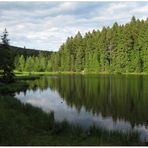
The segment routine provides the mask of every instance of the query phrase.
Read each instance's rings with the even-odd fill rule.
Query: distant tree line
[[[25,57],[24,55],[19,55],[15,57],[15,69],[21,72],[25,71],[28,72],[38,72],[51,71],[51,64],[49,58],[50,60],[50,54],[47,54],[47,55],[44,53],[40,52],[38,56],[29,56]]]
[[[23,55],[25,58],[29,56],[37,56],[41,53],[45,54],[43,55],[48,55],[52,54],[52,51],[49,51],[39,50],[26,48],[24,45],[24,48],[14,46],[10,46],[11,49],[13,54],[15,55],[13,56]]]
[[[120,73],[127,72],[148,72],[148,20],[140,20],[133,17],[130,22],[124,25],[119,25],[115,22],[112,27],[104,27],[101,31],[99,30],[86,33],[83,38],[80,32],[77,33],[75,37],[68,38],[66,42],[62,45],[57,53],[53,53],[50,60],[51,62],[51,71],[74,71],[81,72],[79,71],[93,72],[91,71],[98,72],[122,72]]]

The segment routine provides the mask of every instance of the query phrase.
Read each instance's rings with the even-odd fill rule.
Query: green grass
[[[85,74],[83,75],[88,74],[101,74],[106,75],[110,74],[108,75],[112,74],[116,74],[131,75],[148,75],[148,73],[143,73],[145,72],[139,73],[134,72],[130,73],[126,73],[114,72],[92,72],[94,71],[90,72],[86,72],[82,73],[84,72],[79,72],[65,71],[59,72],[61,71],[53,72],[21,72],[15,71],[15,73],[16,77],[20,77],[25,76],[23,77],[28,76],[38,76],[51,75],[66,74]]]
[[[81,127],[77,126],[70,125],[68,122],[64,121],[60,123],[59,123],[54,120],[54,116],[53,112],[52,112],[48,114],[44,112],[40,109],[32,106],[28,104],[24,104],[15,98],[11,96],[0,96],[0,145],[37,145],[92,145],[144,145],[138,140],[138,136],[135,132],[135,134],[129,133],[128,136],[119,132],[109,132],[105,130],[101,129],[99,129],[94,126],[87,130],[83,130]]]
[[[49,75],[62,74],[80,74],[80,72],[65,72],[67,71],[63,72],[58,72],[60,71],[54,72],[21,72],[15,71],[15,75],[18,77],[23,76],[27,76],[36,75],[40,76],[45,75]]]
[[[82,73],[84,72],[80,72],[66,71],[47,72],[48,71],[42,72],[28,72],[24,71],[22,72],[14,70],[16,71],[14,71],[16,78],[20,78],[18,77],[23,78],[27,77],[40,76],[52,75],[67,74],[101,74],[105,75],[116,74],[131,75],[148,75],[148,73],[144,72],[138,73],[134,72],[128,73],[130,72],[126,73],[114,72],[96,72],[90,71]],[[1,75],[1,70],[0,72],[0,77]]]

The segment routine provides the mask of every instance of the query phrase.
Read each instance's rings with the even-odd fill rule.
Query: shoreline
[[[92,74],[97,75],[148,75],[148,73],[142,73],[144,72],[140,73],[115,73],[103,72],[97,73],[99,72],[73,72],[67,71],[59,72],[61,71],[58,71],[54,72],[14,72],[16,77],[27,76],[34,76],[38,75],[43,76],[48,75],[52,75],[59,74],[57,75],[64,74],[66,75],[71,74],[69,75],[76,74],[87,75],[91,74],[94,75]]]

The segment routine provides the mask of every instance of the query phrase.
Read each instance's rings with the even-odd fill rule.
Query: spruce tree
[[[8,83],[14,82],[14,75],[13,71],[15,67],[14,66],[14,58],[11,51],[9,44],[8,33],[6,29],[5,29],[2,36],[1,35],[2,44],[2,48],[0,52],[0,69],[2,69],[3,70],[2,77],[3,82]]]

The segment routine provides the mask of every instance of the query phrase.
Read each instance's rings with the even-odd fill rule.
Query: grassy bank
[[[73,126],[64,121],[60,123],[55,122],[53,113],[48,114],[42,111],[41,109],[30,106],[32,105],[27,104],[23,104],[18,100],[13,97],[9,96],[0,96],[0,134],[0,145],[139,145],[143,144],[139,142],[137,134],[130,134],[126,135],[118,132],[110,132],[110,133],[104,130],[93,127],[86,131],[77,126]]]
[[[79,72],[21,72],[15,71],[15,75],[18,77],[27,76],[38,76],[47,75],[51,75],[64,74],[82,74]]]
[[[87,74],[85,75],[89,74],[108,75],[112,74],[113,75],[121,75],[119,74],[128,75],[148,75],[148,73],[143,73],[145,72],[139,73],[134,73],[136,72],[130,73],[126,73],[112,72],[79,72],[67,71],[63,71],[49,72],[27,72],[23,71],[25,72],[14,71],[16,78],[20,78],[18,77],[22,78],[23,76],[23,78],[27,77],[40,76],[56,75],[61,74]],[[1,77],[1,72],[0,75]]]
[[[148,75],[148,73],[125,73],[113,72],[115,73],[107,72],[99,72],[101,73],[95,72],[77,72],[67,71],[59,72],[61,71],[53,72],[21,72],[15,71],[15,75],[18,77],[22,77],[25,76],[23,77],[28,76],[36,76],[51,75],[66,74],[97,74],[100,75],[98,74],[104,75],[117,74],[120,75],[118,74],[129,75]]]

